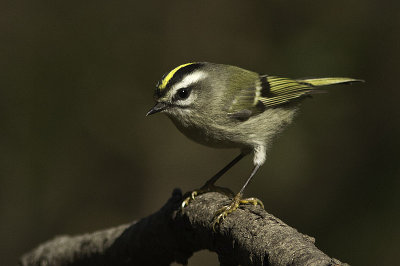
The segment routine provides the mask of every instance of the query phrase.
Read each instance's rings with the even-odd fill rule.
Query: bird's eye
[[[178,99],[182,99],[180,100],[188,98],[190,94],[190,89],[186,88],[182,88],[178,90],[176,95],[178,96]]]

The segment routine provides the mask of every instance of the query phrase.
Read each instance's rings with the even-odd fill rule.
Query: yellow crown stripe
[[[183,64],[175,68],[167,74],[167,75],[162,81],[161,85],[159,87],[160,90],[165,89],[168,83],[177,71],[182,68],[189,65],[194,64],[193,62],[191,63],[189,63]]]

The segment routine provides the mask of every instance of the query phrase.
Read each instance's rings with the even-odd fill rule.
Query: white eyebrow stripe
[[[178,89],[187,87],[194,83],[195,83],[207,77],[208,74],[206,72],[198,70],[189,74],[178,83],[176,83],[173,87],[172,91],[176,91]]]

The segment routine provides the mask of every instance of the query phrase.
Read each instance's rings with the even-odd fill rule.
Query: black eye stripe
[[[186,99],[189,95],[189,91],[185,88],[181,88],[183,89],[178,90],[178,96],[183,99]]]
[[[173,100],[177,101],[175,100],[182,100],[187,99],[190,95],[192,89],[190,88],[192,87],[183,87],[185,88],[181,88],[176,91],[174,96],[173,99]]]

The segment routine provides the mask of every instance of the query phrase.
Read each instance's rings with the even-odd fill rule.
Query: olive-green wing
[[[262,85],[261,94],[258,100],[262,102],[266,107],[276,107],[280,105],[288,103],[296,99],[303,97],[311,93],[316,89],[311,84],[303,82],[296,80],[274,76],[262,76],[259,78],[263,81],[261,83]]]
[[[259,76],[259,79],[254,84],[254,85],[247,88],[240,89],[236,94],[228,110],[228,114],[232,117],[241,120],[245,120],[252,116],[263,112],[267,108],[275,107],[289,102],[294,99],[299,98],[309,93],[313,88],[310,86],[294,80],[272,76]]]
[[[242,120],[246,120],[251,116],[262,112],[267,108],[274,108],[300,99],[308,95],[325,91],[318,88],[320,86],[339,84],[346,84],[363,81],[362,80],[347,78],[327,78],[301,79],[297,80],[275,76],[262,75],[264,76],[259,76],[259,80],[251,87],[242,89],[236,94],[228,112],[230,116]]]
[[[239,90],[234,97],[232,102],[230,102],[228,110],[228,115],[233,118],[241,120],[246,120],[251,116],[263,112],[265,109],[262,103],[258,101],[257,90],[256,83],[255,85],[245,88]]]

